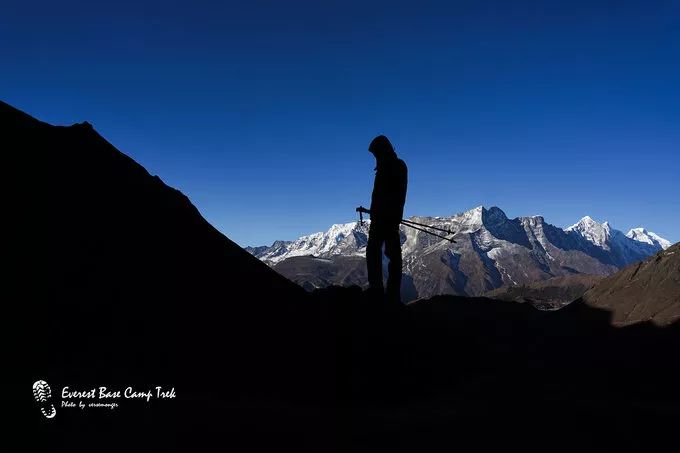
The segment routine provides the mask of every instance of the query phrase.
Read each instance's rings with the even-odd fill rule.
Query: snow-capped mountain
[[[485,208],[481,206],[449,217],[411,217],[409,220],[455,231],[456,244],[407,227],[401,227],[404,268],[404,292],[413,297],[427,297],[437,294],[478,295],[507,284],[527,284],[553,277],[580,273],[585,274],[608,275],[631,263],[641,260],[670,245],[668,241],[643,229],[635,229],[626,234],[611,227],[608,222],[600,223],[587,216],[568,228],[562,229],[547,223],[542,216],[521,217],[510,219],[497,207]],[[269,247],[246,248],[250,252],[287,276],[309,288],[310,268],[314,269],[314,286],[352,282],[361,284],[362,268],[352,272],[347,267],[366,266],[362,259],[356,259],[364,256],[370,221],[365,221],[363,225],[356,222],[334,225],[327,231],[304,236],[294,241],[277,241]],[[314,266],[305,263],[305,259],[315,259]],[[319,257],[334,265],[326,266]],[[357,276],[355,280],[348,280],[347,275]],[[343,275],[342,281],[336,279],[336,275]]]
[[[607,243],[611,235],[611,229],[608,222],[605,222],[601,224],[592,219],[590,216],[585,216],[577,223],[565,229],[568,232],[575,232],[593,244],[608,250],[609,248]]]
[[[652,245],[656,247],[660,247],[664,250],[668,248],[672,245],[669,241],[663,238],[652,232],[647,231],[645,228],[640,227],[629,230],[626,236],[629,238],[634,239],[634,240]]]
[[[247,247],[246,250],[262,260],[270,264],[275,264],[288,258],[298,256],[308,256],[325,257],[337,255],[365,255],[365,248],[368,237],[368,229],[370,222],[366,221],[363,226],[357,222],[332,225],[328,232],[320,232],[304,236],[294,241],[276,241],[269,247]]]
[[[632,230],[625,236],[621,231],[611,228],[608,222],[598,223],[588,216],[586,216],[577,223],[565,229],[566,233],[576,234],[609,254],[613,263],[622,268],[634,262],[639,261],[657,252],[670,246],[670,242],[653,233],[649,233],[643,228]],[[652,235],[663,242],[652,239]]]

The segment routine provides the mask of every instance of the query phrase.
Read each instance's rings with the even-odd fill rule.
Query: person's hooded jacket
[[[403,160],[398,158],[390,142],[386,137],[381,135],[375,138],[369,146],[369,151],[375,155],[377,163],[370,210],[372,222],[392,224],[397,224],[402,220],[407,188],[407,167]]]

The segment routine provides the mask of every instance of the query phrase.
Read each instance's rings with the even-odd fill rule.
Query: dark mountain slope
[[[606,309],[613,312],[613,322],[618,325],[625,325],[645,321],[651,321],[660,325],[666,325],[680,320],[680,244],[676,244],[639,263],[630,266],[602,281],[583,295],[583,302],[594,307]]]
[[[102,411],[86,417],[58,408],[58,424],[72,436],[102,422],[100,429],[125,430],[139,422],[137,429],[176,429],[178,422],[186,426],[220,412],[221,422],[238,426],[242,411],[224,408],[245,398],[255,405],[285,400],[304,405],[304,400],[334,398],[333,349],[329,330],[321,325],[324,316],[303,289],[286,279],[233,243],[207,223],[183,193],[171,188],[108,143],[87,123],[58,128],[38,121],[5,104],[0,104],[0,135],[11,156],[11,172],[19,176],[22,185],[17,194],[23,208],[11,219],[20,220],[21,235],[14,238],[20,244],[21,260],[16,262],[17,274],[23,276],[21,306],[30,311],[30,324],[12,334],[31,336],[35,349],[20,354],[31,359],[24,369],[26,382],[44,378],[58,394],[62,386],[80,389],[103,385],[118,389],[163,385],[176,388],[181,400],[153,414],[158,418],[153,424],[143,407],[124,408],[113,418],[103,418]],[[179,415],[184,411],[205,414],[192,420]],[[28,417],[42,416],[28,405]]]

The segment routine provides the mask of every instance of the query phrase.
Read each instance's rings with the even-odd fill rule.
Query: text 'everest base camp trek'
[[[670,242],[643,228],[633,228],[626,234],[611,227],[608,222],[600,223],[587,216],[572,226],[563,229],[547,223],[542,216],[518,217],[510,220],[499,207],[479,207],[448,217],[413,216],[408,220],[455,232],[452,242],[403,225],[400,229],[403,258],[402,298],[404,302],[445,294],[468,296],[486,296],[532,303],[543,310],[560,308],[579,297],[603,278],[671,246]],[[249,252],[285,276],[309,290],[335,285],[367,287],[365,256],[370,221],[334,224],[328,231],[304,236],[292,241],[277,240],[270,246],[246,247]]]

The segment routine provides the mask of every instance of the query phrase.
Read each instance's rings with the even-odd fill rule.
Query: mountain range
[[[413,216],[409,220],[453,231],[453,243],[401,225],[401,236],[404,266],[403,273],[402,298],[409,300],[443,294],[478,296],[507,285],[512,286],[525,285],[558,277],[582,274],[606,276],[670,246],[670,242],[643,228],[632,229],[627,233],[612,228],[608,222],[600,223],[587,216],[565,229],[551,225],[541,216],[509,218],[499,207],[479,207],[448,217]],[[366,285],[364,256],[370,221],[333,225],[329,230],[301,237],[293,241],[275,241],[271,246],[247,247],[248,251],[285,276],[309,290],[330,285]]]

